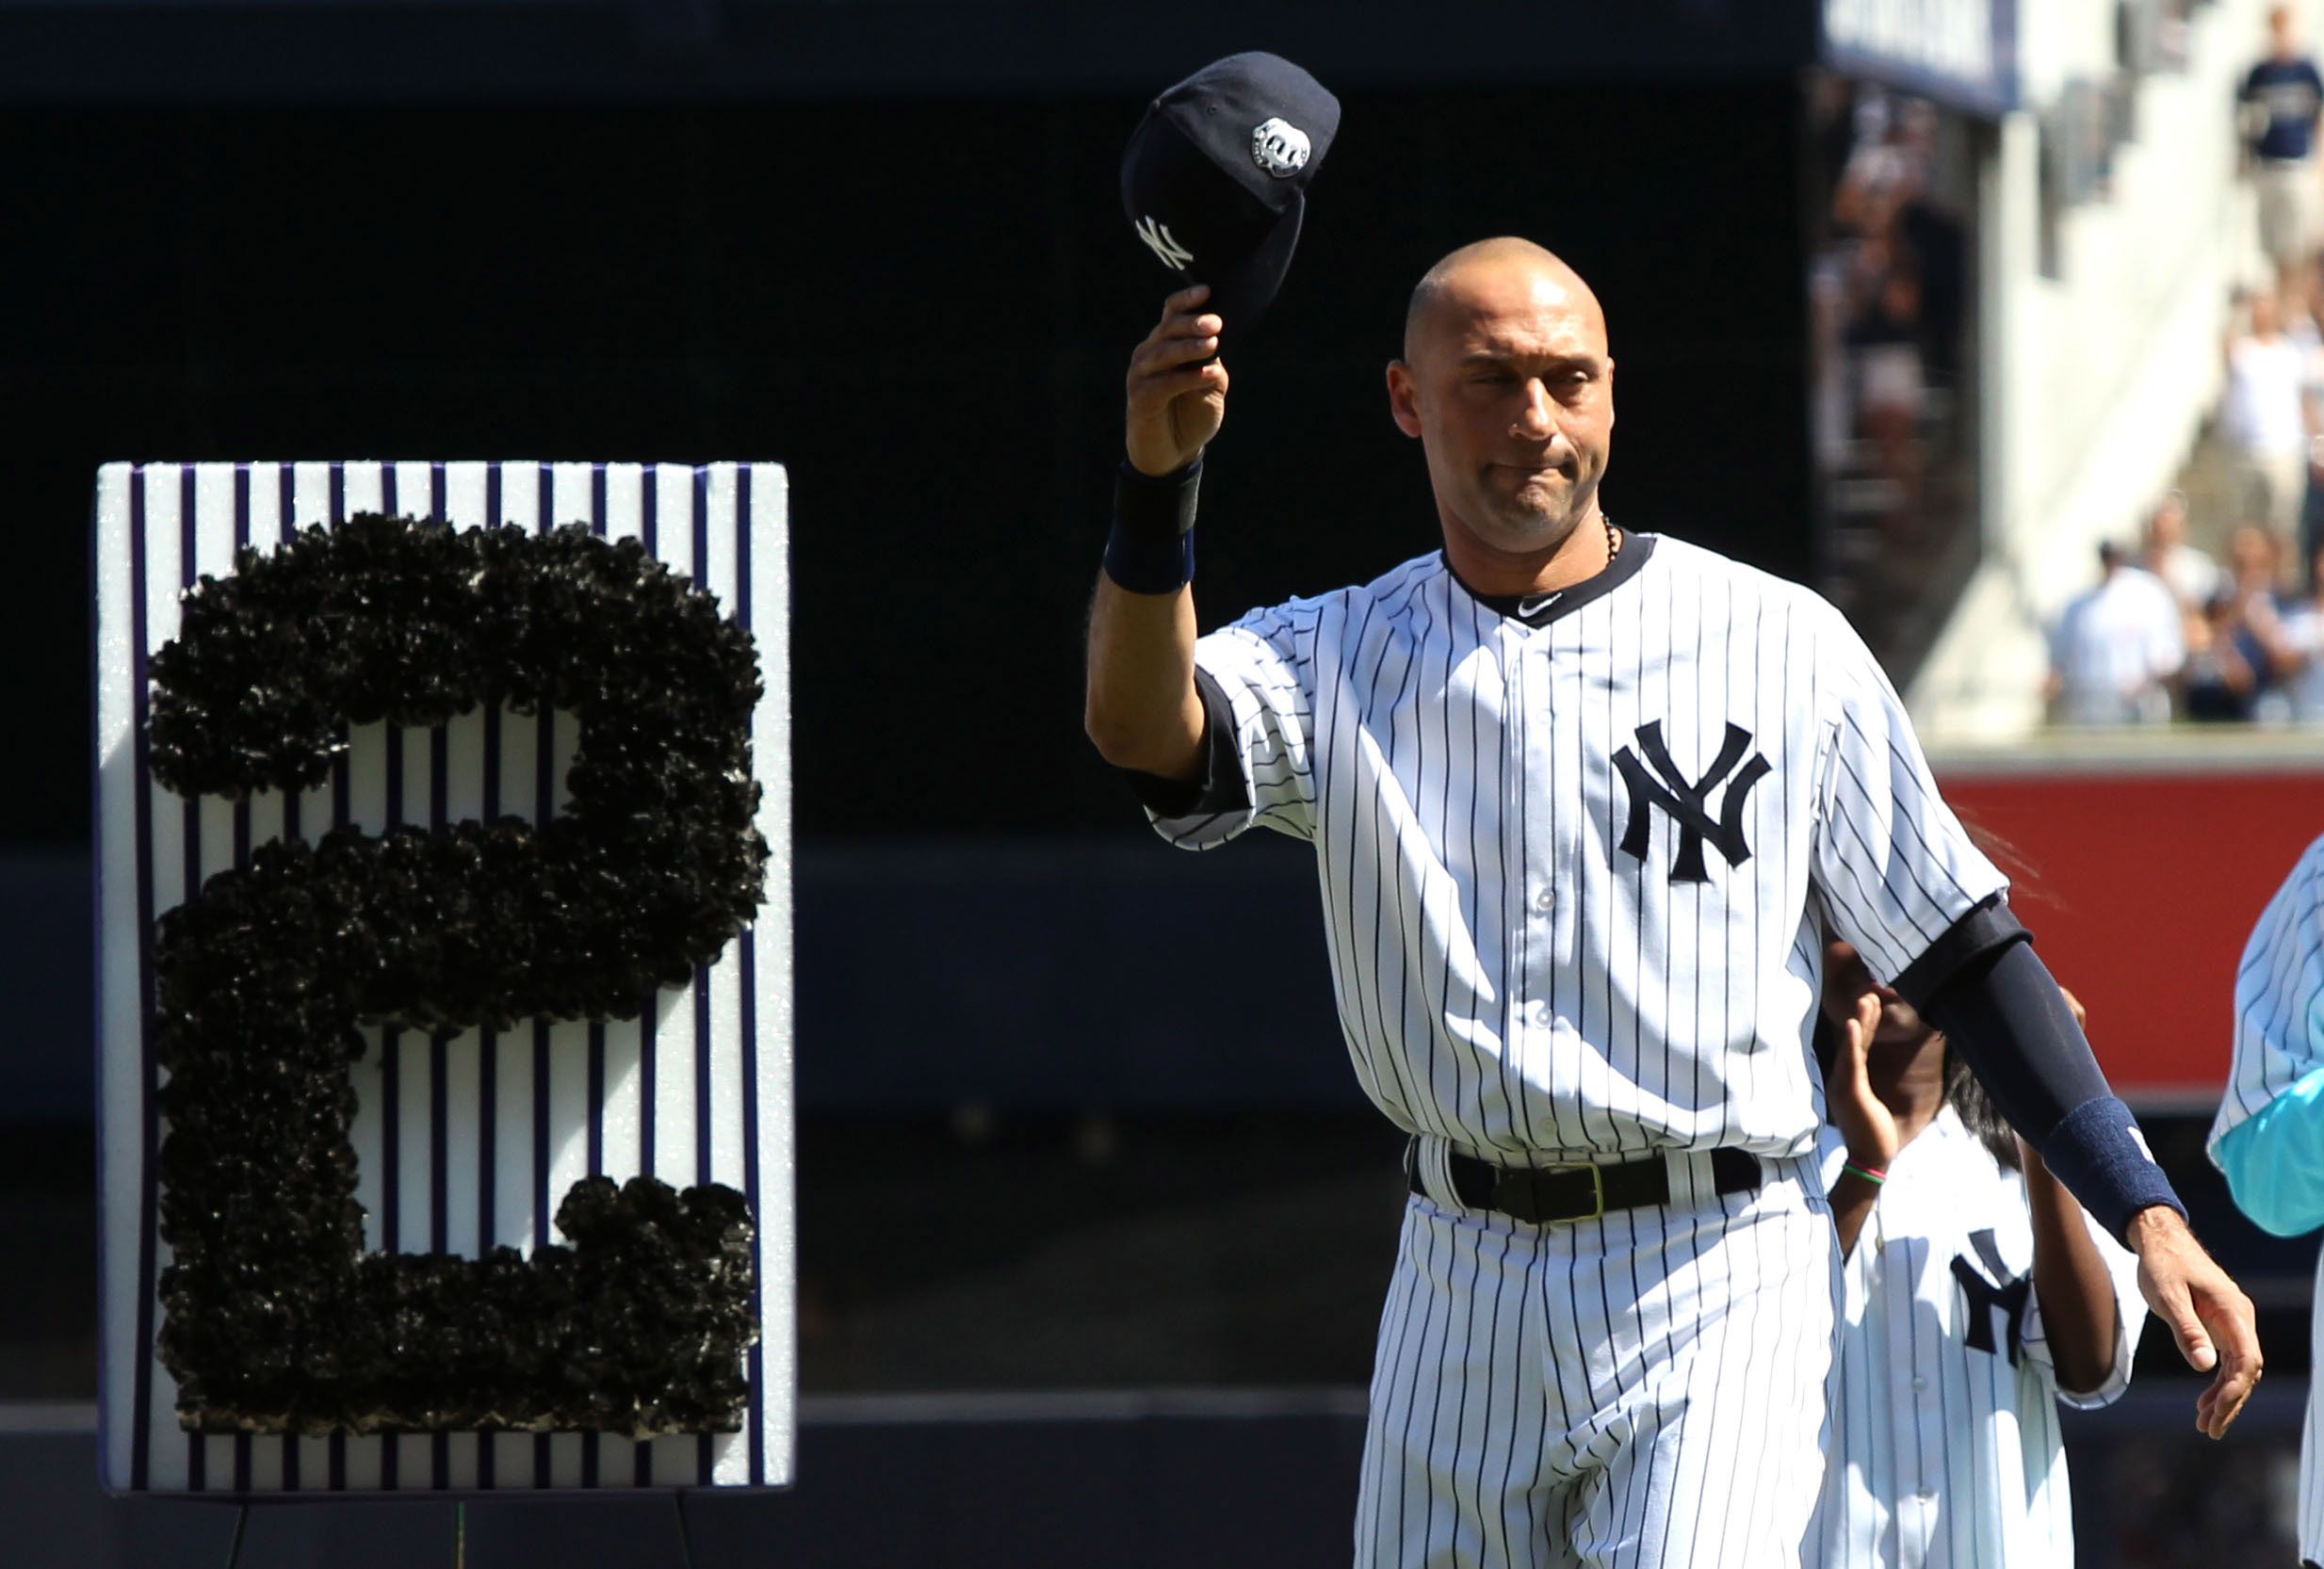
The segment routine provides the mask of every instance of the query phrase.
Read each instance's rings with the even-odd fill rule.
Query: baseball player
[[[1966,1067],[1908,1001],[1874,981],[1850,944],[1827,942],[1819,1050],[1832,1122],[1843,1140],[1826,1155],[1826,1180],[1845,1270],[1826,1477],[1806,1561],[1837,1569],[2000,1565],[2071,1569],[2074,1561],[2071,1493],[2056,1403],[2090,1410],[2109,1403],[2126,1388],[2146,1307],[2138,1293],[2136,1258],[2101,1230],[2003,1123]]]
[[[1313,844],[1342,1028],[1363,1089],[1406,1131],[1411,1192],[1379,1337],[1355,1535],[1362,1564],[1773,1564],[1796,1562],[1815,1499],[1839,1259],[1812,1152],[1821,1113],[1808,1046],[1826,920],[1976,1059],[2001,1105],[2075,1194],[2141,1254],[2149,1297],[2213,1382],[2198,1402],[2206,1432],[2223,1432],[2258,1372],[2249,1302],[2202,1251],[2003,898],[2006,885],[1939,800],[1897,698],[1845,620],[1812,594],[1669,537],[1622,529],[1599,504],[1613,423],[1613,365],[1599,301],[1569,267],[1531,242],[1501,238],[1456,250],[1421,279],[1387,382],[1391,416],[1426,460],[1443,545],[1365,585],[1256,611],[1198,639],[1189,580],[1200,459],[1226,413],[1225,323],[1199,284],[1171,296],[1127,373],[1127,455],[1090,627],[1086,726],[1105,758],[1131,774],[1166,838],[1203,849],[1260,823]]]
[[[2324,1225],[2324,838],[2309,847],[2259,918],[2243,955],[2235,984],[2234,1046],[2229,1085],[2209,1136],[2208,1149],[2240,1210],[2273,1236],[2293,1237]],[[2304,1564],[2324,1563],[2324,1450],[2319,1449],[2319,1399],[2324,1399],[2324,1379],[2313,1379],[2303,1427],[2299,1490],[2299,1543]],[[2324,1367],[2324,1317],[2318,1317],[2313,1331],[2318,1367]],[[2319,1302],[2324,1303],[2324,1258],[2319,1258]]]

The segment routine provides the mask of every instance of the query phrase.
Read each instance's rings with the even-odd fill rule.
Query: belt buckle
[[[1602,1218],[1606,1211],[1602,1172],[1601,1166],[1585,1163],[1539,1169],[1541,1175],[1552,1175],[1570,1172],[1585,1172],[1589,1174],[1593,1206],[1584,1214],[1558,1217],[1551,1223],[1571,1223]]]

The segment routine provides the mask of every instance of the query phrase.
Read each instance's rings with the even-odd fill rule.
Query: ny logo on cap
[[[1681,828],[1679,850],[1671,873],[1671,882],[1708,882],[1702,847],[1706,837],[1732,867],[1751,856],[1745,835],[1744,814],[1750,790],[1772,768],[1763,757],[1754,752],[1745,761],[1752,737],[1748,732],[1730,721],[1722,749],[1700,780],[1689,782],[1670,755],[1659,720],[1645,724],[1633,734],[1646,761],[1627,746],[1613,759],[1629,790],[1630,811],[1626,832],[1619,847],[1623,852],[1644,862],[1650,845],[1651,807],[1660,806]],[[1728,785],[1718,819],[1714,820],[1705,809],[1709,796],[1724,783]]]
[[[1175,238],[1167,226],[1147,216],[1134,227],[1138,235],[1166,266],[1175,270],[1183,270],[1194,259],[1194,254]]]
[[[1305,132],[1279,117],[1274,117],[1254,127],[1252,134],[1252,153],[1255,162],[1274,179],[1289,178],[1306,166],[1311,154],[1310,139]]]

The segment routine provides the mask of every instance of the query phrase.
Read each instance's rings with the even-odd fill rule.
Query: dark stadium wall
[[[43,760],[8,774],[4,832],[17,843],[87,840],[87,518],[94,468],[102,460],[297,457],[777,458],[792,466],[799,833],[803,840],[1137,832],[1129,804],[1079,734],[1080,630],[1118,448],[1121,370],[1163,286],[1117,206],[1114,168],[1139,97],[1095,99],[854,102],[710,108],[15,113],[0,119],[0,181],[20,242],[0,249],[0,294],[16,307],[0,344],[0,417],[9,436],[15,574],[4,638],[20,754]],[[1206,618],[1369,576],[1432,546],[1437,530],[1418,452],[1392,430],[1380,386],[1411,279],[1446,248],[1496,231],[1527,233],[1568,254],[1605,298],[1618,363],[1621,420],[1605,497],[1625,526],[1675,531],[1790,574],[1808,567],[1796,94],[1788,78],[1761,84],[1353,91],[1287,291],[1247,348],[1227,340],[1235,391],[1206,488],[1199,595]]]

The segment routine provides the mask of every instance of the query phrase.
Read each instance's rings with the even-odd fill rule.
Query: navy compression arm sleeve
[[[1940,983],[1920,1009],[1967,1061],[2004,1117],[2039,1151],[2053,1173],[2113,1237],[2121,1238],[2133,1215],[2156,1204],[2186,1214],[2168,1179],[2149,1155],[2128,1108],[2113,1094],[2056,982],[2025,941],[2010,941],[1975,955]]]

